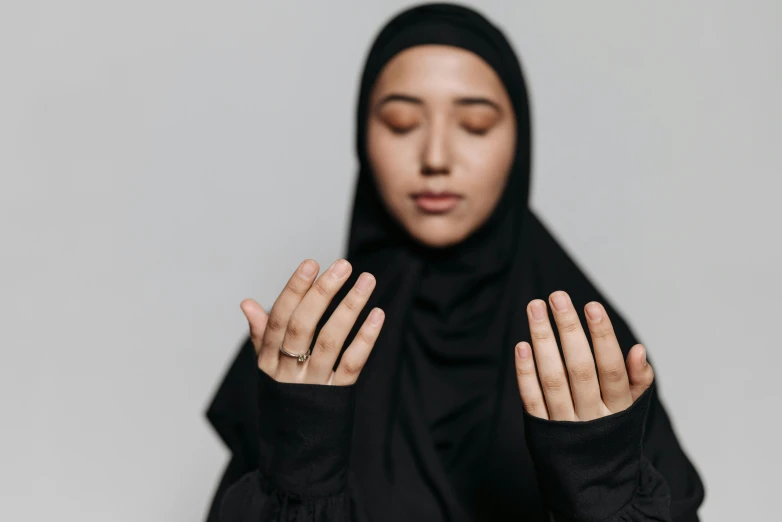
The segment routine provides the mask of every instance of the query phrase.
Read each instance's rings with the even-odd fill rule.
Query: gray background
[[[358,70],[371,38],[389,15],[407,2],[264,2],[256,0],[4,1],[0,4],[0,429],[0,520],[154,521],[199,520],[228,455],[202,417],[204,409],[246,329],[238,303],[250,295],[269,305],[296,264],[306,256],[330,264],[343,250],[354,171],[353,119]],[[533,101],[535,131],[534,206],[647,342],[679,434],[706,481],[709,497],[701,513],[710,521],[769,520],[779,517],[780,289],[780,181],[782,126],[782,5],[779,1],[517,2],[481,1],[478,7],[505,28],[524,62]]]

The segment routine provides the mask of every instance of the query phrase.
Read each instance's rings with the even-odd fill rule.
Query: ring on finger
[[[307,361],[310,356],[311,352],[309,351],[303,354],[297,354],[287,351],[281,343],[279,350],[283,355],[293,358],[296,358],[299,363]]]

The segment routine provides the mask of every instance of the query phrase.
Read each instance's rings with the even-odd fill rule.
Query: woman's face
[[[461,242],[484,223],[497,205],[506,184],[515,153],[516,139],[516,122],[509,97],[500,79],[491,67],[475,54],[458,48],[438,45],[425,45],[408,49],[395,56],[383,69],[372,91],[367,132],[368,157],[382,198],[389,211],[415,239],[428,246],[445,247]]]

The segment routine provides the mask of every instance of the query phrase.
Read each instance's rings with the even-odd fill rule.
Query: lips
[[[461,195],[449,192],[442,192],[424,191],[424,192],[413,194],[412,197],[419,209],[425,213],[434,214],[441,214],[449,212],[458,205],[463,198]]]

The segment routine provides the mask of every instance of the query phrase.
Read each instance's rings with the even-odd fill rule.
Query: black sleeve
[[[660,521],[697,522],[697,508],[703,499],[703,490],[698,476],[679,448],[668,424],[663,423],[660,418],[651,419],[650,415],[665,415],[652,386],[628,410],[588,422],[569,422],[544,420],[525,414],[526,437],[546,503],[555,521],[634,522]],[[658,462],[671,472],[671,482],[654,466]],[[646,433],[649,419],[655,427]],[[672,495],[672,483],[677,489],[677,495]]]
[[[355,401],[355,386],[347,387],[278,383],[258,369],[259,377],[258,403],[260,419],[259,423],[260,465],[259,469],[245,475],[225,493],[220,510],[222,522],[252,521],[257,522],[295,521],[304,522],[346,522],[354,520],[347,479]]]
[[[209,422],[230,452],[231,456],[212,498],[208,511],[206,522],[220,522],[219,513],[225,494],[229,487],[238,482],[243,476],[259,467],[258,442],[259,436],[257,400],[258,380],[257,356],[249,336],[240,348],[229,367],[208,408],[206,415]]]
[[[651,465],[645,476],[659,476],[667,487],[670,498],[669,519],[663,519],[676,522],[694,522],[698,521],[697,510],[704,498],[704,488],[698,474],[682,449],[659,397],[659,388],[656,384],[650,393],[646,407],[646,428],[643,434],[643,451],[644,463]],[[577,308],[582,325],[586,323],[582,306],[591,301],[598,301],[603,304],[610,318],[625,359],[631,347],[640,341],[622,316],[593,284],[570,255],[558,242],[534,212],[530,212],[529,219],[525,220],[526,233],[534,245],[534,274],[538,295],[543,296],[560,289],[567,290]],[[652,350],[649,360],[654,367]],[[605,422],[614,422],[608,417]]]

